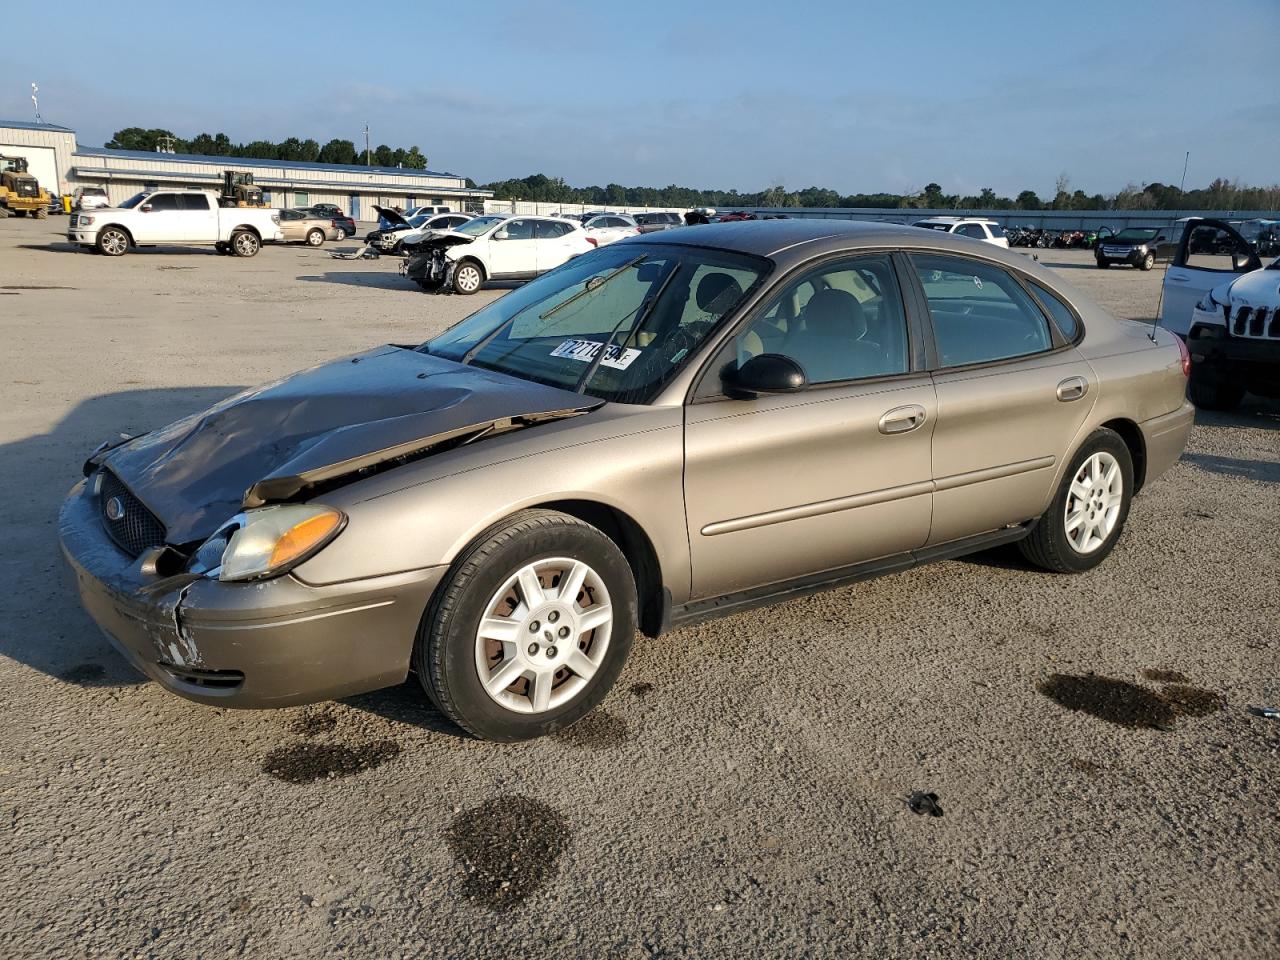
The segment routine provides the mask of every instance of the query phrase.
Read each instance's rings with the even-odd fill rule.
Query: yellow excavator
[[[13,157],[0,155],[0,216],[31,216],[42,219],[46,217],[50,200],[49,194],[41,188],[36,178],[28,172],[28,160],[24,157]]]

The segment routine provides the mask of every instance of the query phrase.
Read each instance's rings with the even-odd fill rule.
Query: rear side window
[[[1028,280],[1029,285],[1046,308],[1065,339],[1069,341],[1074,341],[1079,331],[1079,322],[1075,315],[1062,299],[1038,283]]]
[[[919,276],[929,307],[941,367],[953,367],[1025,356],[1049,350],[1053,346],[1046,317],[1010,273],[996,266],[951,256],[912,254],[910,258]]]
[[[549,221],[537,221],[536,225],[537,237],[540,239],[547,239],[558,238],[564,235],[568,232],[568,225]]]
[[[1004,232],[1001,225],[992,223],[985,225],[992,238],[1000,238],[1005,236]]]
[[[963,224],[954,232],[970,237],[986,240],[987,236],[980,224]]]
[[[182,208],[191,211],[206,211],[210,209],[207,196],[203,194],[184,194],[182,197]]]

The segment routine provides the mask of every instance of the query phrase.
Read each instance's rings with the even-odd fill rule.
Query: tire
[[[230,253],[230,248],[228,243],[221,241],[217,241],[214,245],[215,252],[220,255],[226,255]]]
[[[319,229],[313,229],[306,234],[306,244],[312,247],[318,247],[322,246],[325,240],[325,236],[323,231]]]
[[[1106,260],[1098,259],[1096,263],[1098,269],[1108,269],[1110,266],[1110,262]]]
[[[1233,383],[1227,383],[1217,379],[1207,377],[1193,366],[1188,386],[1188,397],[1196,408],[1212,411],[1229,411],[1235,409],[1242,401],[1246,392],[1245,388]]]
[[[1049,571],[1061,573],[1080,573],[1097,567],[1110,554],[1121,535],[1133,496],[1133,462],[1127,446],[1118,434],[1108,428],[1100,428],[1090,435],[1075,454],[1051,503],[1030,534],[1018,543],[1020,551],[1028,561]],[[1119,491],[1106,483],[1112,464],[1118,471]],[[1069,516],[1084,518],[1072,533],[1068,531],[1068,509],[1074,507]],[[1095,476],[1088,475],[1095,462],[1103,469]],[[1081,489],[1098,492],[1079,497],[1076,492]],[[1096,504],[1089,498],[1099,496]]]
[[[235,256],[246,258],[255,256],[261,248],[261,242],[256,234],[248,230],[240,230],[233,232],[230,241],[230,249]]]
[[[115,257],[122,256],[129,251],[130,240],[128,234],[120,227],[108,226],[98,233],[95,243],[95,247],[102,255]]]
[[[343,241],[347,238],[347,234],[344,229],[338,228],[336,232],[335,242],[339,242]]]
[[[33,216],[37,219],[46,219],[48,214],[47,208],[43,208],[33,211]]]
[[[593,526],[563,513],[540,509],[522,511],[484,532],[459,556],[438,588],[420,627],[412,658],[420,683],[442,712],[461,728],[479,738],[508,743],[538,737],[569,726],[598,705],[619,676],[632,645],[637,621],[636,587],[629,564],[614,542]],[[553,593],[569,569],[579,569],[582,586],[566,603]],[[606,604],[612,616],[607,623],[591,627],[591,611]],[[481,623],[489,624],[492,635],[481,635]],[[532,575],[535,592],[525,586]],[[487,688],[482,671],[491,678]]]
[[[438,279],[420,279],[416,281],[422,291],[432,293],[439,291],[443,286],[443,281]]]
[[[1155,260],[1153,253],[1148,252],[1140,262],[1138,265],[1139,269],[1144,272],[1149,271],[1153,268]]]
[[[454,271],[453,278],[453,287],[456,293],[463,295],[472,295],[480,289],[484,282],[485,277],[483,268],[474,260],[464,260],[458,264]]]

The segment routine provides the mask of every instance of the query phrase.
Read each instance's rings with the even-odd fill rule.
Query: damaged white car
[[[559,266],[572,258],[595,248],[580,225],[569,220],[551,217],[494,215],[477,217],[452,230],[438,233],[421,241],[402,269],[407,276],[427,292],[446,292],[450,290],[465,295],[474,294],[487,280],[528,280]]]
[[[1160,323],[1186,340],[1192,361],[1188,395],[1196,406],[1211,410],[1229,410],[1237,406],[1247,393],[1280,399],[1280,259],[1265,267],[1252,246],[1233,226],[1221,221],[1194,218],[1187,221],[1164,281]]]

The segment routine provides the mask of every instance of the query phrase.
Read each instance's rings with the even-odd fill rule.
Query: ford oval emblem
[[[105,513],[108,519],[112,521],[118,521],[122,519],[125,513],[123,503],[118,496],[113,496],[105,503]]]

